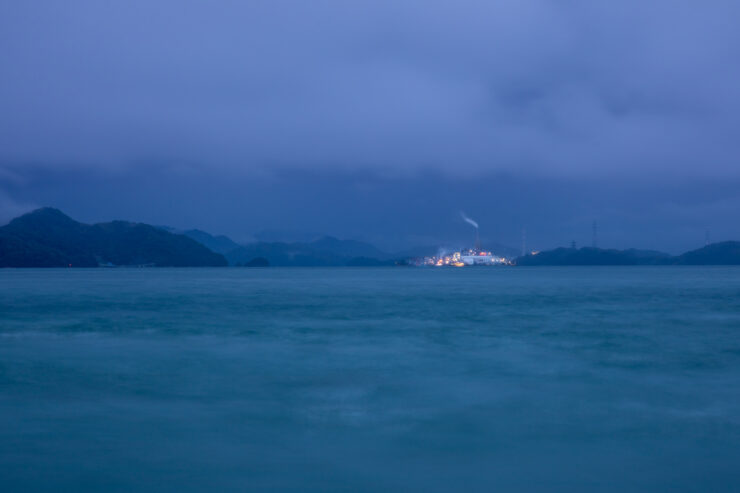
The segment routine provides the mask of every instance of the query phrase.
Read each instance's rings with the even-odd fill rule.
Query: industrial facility
[[[471,219],[461,212],[461,216],[463,220],[474,227],[476,232],[474,248],[450,253],[441,253],[436,256],[425,257],[416,259],[411,263],[420,266],[434,266],[438,267],[447,266],[457,267],[474,266],[489,266],[512,265],[511,261],[505,257],[495,255],[490,251],[486,251],[481,248],[479,230],[479,226],[477,222]]]

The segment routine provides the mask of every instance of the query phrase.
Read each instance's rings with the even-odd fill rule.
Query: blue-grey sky
[[[36,206],[53,205],[86,222],[123,218],[179,227],[197,227],[245,240],[264,228],[312,231],[371,240],[387,248],[464,240],[470,229],[460,218],[461,209],[481,223],[483,239],[518,245],[523,227],[533,248],[591,242],[591,222],[598,221],[600,246],[658,248],[674,252],[701,245],[707,228],[713,240],[740,238],[740,34],[738,1],[465,1],[451,2],[411,0],[379,1],[63,1],[1,2],[0,13],[0,222]]]

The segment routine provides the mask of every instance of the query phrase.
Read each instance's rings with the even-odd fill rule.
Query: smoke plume
[[[477,222],[467,216],[466,216],[464,212],[460,212],[460,214],[463,220],[470,224],[477,229],[479,228],[479,226]]]

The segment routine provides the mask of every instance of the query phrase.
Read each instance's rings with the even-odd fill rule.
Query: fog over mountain
[[[539,248],[592,243],[592,221],[597,221],[599,246],[656,249],[676,253],[704,245],[707,229],[713,241],[740,238],[740,144],[735,135],[740,122],[740,33],[736,28],[740,3],[722,0],[707,3],[657,2],[439,1],[356,2],[322,1],[218,2],[175,1],[114,3],[72,0],[68,2],[4,2],[0,14],[0,223],[38,206],[55,206],[86,222],[107,221],[117,217],[185,229],[198,228],[243,242],[262,230],[309,231],[368,241],[390,251],[417,245],[472,242],[472,229],[459,218],[461,210],[480,223],[482,240],[520,246],[524,227],[528,245]]]

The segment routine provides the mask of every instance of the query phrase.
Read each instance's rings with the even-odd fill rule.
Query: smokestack
[[[526,255],[526,228],[523,227],[522,230],[522,250],[521,255],[524,256]]]
[[[476,228],[476,232],[475,249],[478,251],[482,250],[481,249],[480,239],[479,234],[479,230],[480,229]]]

